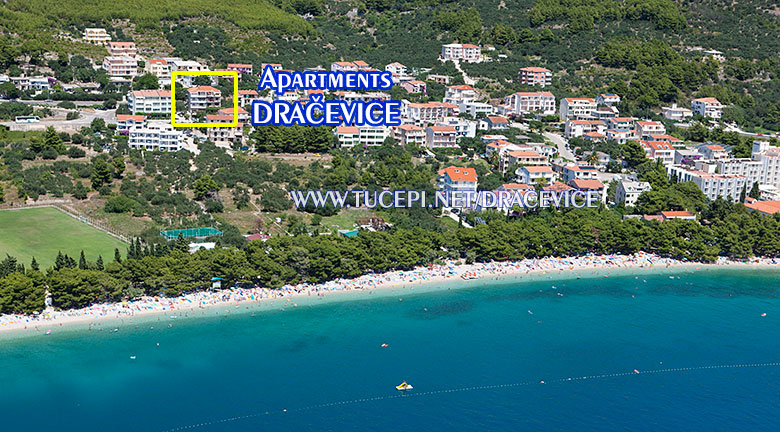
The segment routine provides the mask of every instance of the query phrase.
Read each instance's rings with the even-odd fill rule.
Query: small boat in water
[[[396,389],[399,391],[405,391],[413,389],[413,386],[404,381],[400,385],[396,386]]]

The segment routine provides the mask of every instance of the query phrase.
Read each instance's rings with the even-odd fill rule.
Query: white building
[[[220,107],[221,99],[221,92],[220,90],[210,86],[198,86],[187,89],[188,101],[189,110],[201,110],[209,108]]]
[[[243,138],[243,127],[240,123],[236,126],[226,127],[206,127],[207,139],[217,144],[228,144],[241,142]],[[219,113],[221,114],[212,114],[206,115],[206,123],[232,123],[234,119],[234,115],[225,114]]]
[[[597,105],[608,106],[610,107],[616,105],[620,104],[621,100],[620,96],[616,94],[600,94],[596,96],[595,101]]]
[[[710,117],[714,119],[719,119],[722,115],[723,106],[721,104],[716,98],[707,97],[692,100],[691,105],[691,109],[694,114],[699,114],[705,117]]]
[[[164,90],[136,90],[128,93],[127,98],[128,107],[133,114],[166,113],[171,113],[171,95],[170,91]]]
[[[522,166],[517,169],[516,173],[518,182],[526,184],[534,184],[538,183],[545,184],[550,184],[555,178],[555,174],[549,166]]]
[[[599,120],[568,120],[565,124],[565,131],[564,133],[567,138],[580,137],[590,133],[595,133],[599,135],[605,135],[607,127],[603,121]]]
[[[555,98],[553,94],[549,92],[518,92],[504,98],[504,104],[507,108],[509,114],[523,115],[527,113],[538,113],[544,116],[550,115],[554,115],[556,111]]]
[[[478,177],[474,168],[466,168],[454,166],[451,166],[438,171],[439,176],[438,181],[438,185],[441,190],[449,192],[457,191],[462,192],[476,192],[478,184]]]
[[[760,184],[773,187],[780,190],[780,149],[770,146],[766,141],[755,141],[753,145],[752,159],[761,164]]]
[[[170,85],[171,71],[171,67],[165,59],[149,59],[146,63],[144,69],[145,73],[150,73],[154,75],[158,78],[158,82],[162,85]]]
[[[519,69],[518,77],[520,84],[525,84],[525,85],[545,87],[551,85],[552,72],[548,69],[540,67],[528,67]]]
[[[586,120],[591,118],[591,113],[595,110],[597,106],[594,99],[590,98],[563,98],[560,103],[559,115],[562,122],[570,119],[579,120]]]
[[[654,121],[635,121],[635,136],[639,139],[646,140],[650,140],[652,135],[665,135],[666,131],[665,127],[662,122]]]
[[[472,102],[462,103],[459,107],[459,112],[469,114],[473,118],[480,118],[492,115],[495,107],[487,103],[479,102]]]
[[[107,49],[110,56],[123,57],[121,56],[136,57],[137,52],[136,47],[134,42],[107,42]]]
[[[183,140],[183,135],[181,131],[174,128],[169,121],[149,121],[146,126],[135,126],[131,127],[128,134],[129,138],[128,144],[130,148],[151,151],[177,151],[182,148]]]
[[[462,60],[468,62],[481,62],[481,48],[478,46],[470,44],[447,44],[442,46],[441,60],[453,60],[458,61]]]
[[[477,122],[458,117],[449,116],[436,123],[436,126],[450,126],[454,128],[456,133],[457,138],[465,137],[469,138],[473,138],[476,136],[477,126]]]
[[[389,135],[390,128],[383,126],[369,126],[339,126],[333,129],[333,134],[338,140],[342,148],[350,148],[356,146],[381,146]]]
[[[749,192],[753,184],[757,182],[760,184],[764,181],[763,171],[764,165],[763,161],[746,158],[727,158],[717,160],[716,165],[717,172],[721,174],[744,176],[748,192]]]
[[[419,126],[411,124],[404,124],[393,128],[394,138],[397,142],[405,146],[409,144],[414,143],[422,146],[425,142],[426,134],[424,129]]]
[[[675,165],[667,167],[667,171],[671,177],[676,176],[678,182],[694,182],[702,191],[708,200],[714,200],[720,197],[735,202],[739,200],[742,191],[746,184],[746,177],[739,175],[730,175],[704,172],[684,166]]]
[[[696,150],[701,153],[704,159],[710,160],[714,160],[726,158],[729,156],[725,149],[720,145],[716,144],[712,144],[704,143],[696,146]]]
[[[83,39],[85,42],[97,45],[104,45],[110,41],[111,41],[111,36],[107,34],[106,30],[103,28],[85,28],[83,35]]]
[[[430,148],[453,148],[457,147],[457,134],[455,128],[451,126],[430,126],[426,128],[426,134],[425,145]]]
[[[647,191],[651,190],[651,185],[647,182],[621,180],[618,184],[616,190],[616,204],[624,203],[627,206],[635,206],[637,200],[641,193]]]
[[[399,62],[394,62],[385,66],[385,71],[391,72],[393,76],[407,76],[407,67]]]
[[[128,76],[132,77],[136,76],[138,67],[137,60],[135,57],[123,56],[108,56],[103,59],[102,67],[109,76]]]
[[[446,87],[445,95],[443,101],[444,102],[459,105],[476,101],[477,97],[476,91],[472,86],[466,85],[455,85]]]
[[[129,115],[117,114],[117,126],[116,131],[119,133],[123,132],[127,132],[133,127],[137,126],[142,127],[146,125],[146,117],[143,115]]]
[[[675,121],[684,121],[691,118],[694,112],[686,108],[678,107],[675,103],[670,107],[662,107],[662,116],[667,119]]]
[[[442,120],[445,117],[454,114],[446,105],[440,102],[415,103],[411,103],[407,100],[402,101],[401,113],[404,118],[411,120],[419,125],[423,125],[429,123],[435,123]]]

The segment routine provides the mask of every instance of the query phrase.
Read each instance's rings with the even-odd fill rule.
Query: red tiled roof
[[[575,179],[570,181],[570,185],[578,189],[583,190],[590,190],[603,189],[604,184],[598,180],[594,179]]]
[[[439,175],[447,175],[451,180],[456,181],[471,181],[476,182],[478,178],[476,172],[475,168],[467,168],[452,166],[446,168],[439,171]]]

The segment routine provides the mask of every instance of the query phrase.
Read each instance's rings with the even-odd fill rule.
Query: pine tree
[[[739,202],[741,203],[744,203],[747,195],[747,189],[745,184],[740,194],[740,198]]]
[[[104,265],[103,260],[101,255],[99,255],[98,259],[97,259],[95,267],[96,267],[96,269],[101,271],[104,270]]]
[[[82,250],[80,254],[78,268],[82,270],[87,270],[88,268],[88,264],[85,257],[84,251]]]
[[[118,249],[119,248],[115,248],[114,255],[114,261],[118,263],[121,263],[121,255]]]
[[[31,263],[31,270],[38,271],[39,271],[39,266],[35,258],[36,257],[33,257]]]
[[[76,268],[77,266],[76,260],[72,258],[66,254],[64,256],[66,263],[65,267],[68,268]]]
[[[55,260],[55,267],[54,265],[55,270],[60,270],[66,267],[67,262],[60,250]]]
[[[106,184],[110,184],[112,176],[111,170],[106,162],[103,158],[99,158],[94,161],[93,167],[93,173],[91,179],[92,183],[92,187],[96,190]]]
[[[60,153],[64,153],[64,145],[62,139],[53,127],[49,126],[44,133],[43,145],[43,149],[52,149]]]
[[[760,195],[759,183],[755,181],[748,196],[755,199],[759,199]]]
[[[184,238],[181,232],[180,232],[175,242],[174,246],[174,250],[176,250],[182,252],[189,252],[189,244]]]

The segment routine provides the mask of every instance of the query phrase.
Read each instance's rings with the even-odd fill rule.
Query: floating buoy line
[[[557,384],[576,381],[594,380],[627,376],[686,372],[719,369],[736,369],[770,367],[780,366],[780,362],[771,362],[767,363],[732,364],[644,370],[635,369],[629,372],[623,372],[607,374],[562,378],[550,380],[529,381],[523,382],[465,387],[425,391],[406,392],[399,394],[389,394],[380,396],[347,400],[317,404],[296,408],[269,410],[255,413],[199,423],[168,429],[162,432],[172,432],[189,430],[236,421],[272,415],[283,415],[297,412],[301,412],[315,409],[402,398],[419,397],[451,393],[518,387],[537,385]]]

